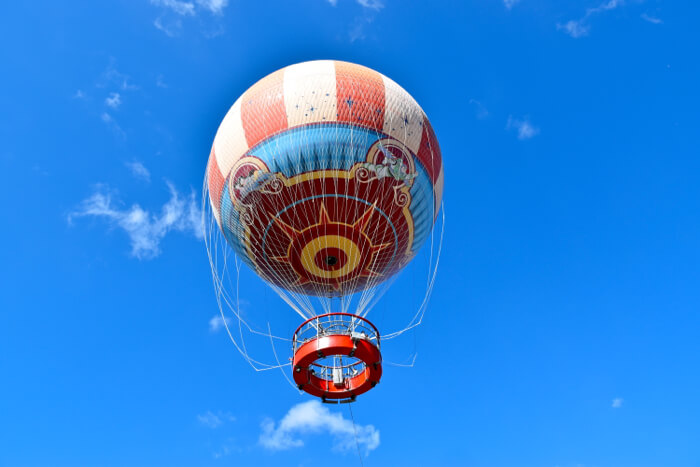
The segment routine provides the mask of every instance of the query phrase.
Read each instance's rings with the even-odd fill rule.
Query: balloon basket
[[[365,318],[347,313],[330,313],[314,317],[304,322],[295,332],[293,338],[293,377],[298,388],[329,403],[346,403],[355,401],[356,397],[372,389],[380,380],[382,373],[382,364],[380,348],[380,335],[375,326]]]

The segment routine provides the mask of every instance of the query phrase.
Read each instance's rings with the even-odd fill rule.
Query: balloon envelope
[[[217,222],[227,241],[241,258],[262,277],[276,286],[303,294],[330,297],[351,294],[386,281],[412,259],[429,236],[441,201],[443,181],[443,168],[437,139],[425,114],[412,97],[392,80],[366,67],[340,61],[312,61],[289,66],[264,78],[250,88],[234,103],[217,131],[207,169],[207,180],[211,206]]]

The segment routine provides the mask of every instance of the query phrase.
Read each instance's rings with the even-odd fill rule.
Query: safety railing
[[[378,348],[380,348],[380,336],[378,331],[374,325],[366,319],[362,317],[348,313],[330,313],[319,315],[307,320],[298,327],[293,336],[293,351],[295,352],[299,347],[305,343],[318,338],[333,335],[346,335],[350,336],[354,339],[363,339],[372,343]]]

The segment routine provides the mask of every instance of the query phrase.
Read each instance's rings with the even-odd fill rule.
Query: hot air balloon
[[[249,88],[230,108],[216,134],[206,170],[205,185],[212,217],[208,246],[212,259],[222,248],[211,235],[219,235],[241,261],[254,271],[304,319],[291,337],[291,365],[293,382],[301,390],[327,401],[351,401],[377,384],[382,376],[381,335],[366,315],[393,277],[412,260],[430,237],[433,250],[427,284],[431,289],[440,249],[434,251],[433,228],[441,208],[444,173],[438,141],[426,115],[412,97],[391,79],[366,67],[346,62],[325,60],[294,64],[268,75]],[[212,260],[216,289],[222,305],[228,305],[249,330],[248,324],[235,310],[218,261]],[[418,324],[421,316],[414,315],[409,327]],[[248,359],[244,344],[237,344]]]

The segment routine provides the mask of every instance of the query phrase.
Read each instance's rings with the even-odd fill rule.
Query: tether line
[[[356,427],[353,413],[352,408],[352,403],[349,403],[348,405],[351,417],[356,444],[358,455],[360,461],[360,465],[363,467],[364,466],[360,447],[359,440],[357,435],[357,431]]]

